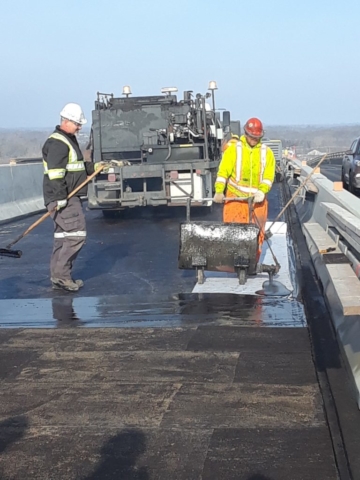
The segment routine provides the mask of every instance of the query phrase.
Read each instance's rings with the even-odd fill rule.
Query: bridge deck
[[[303,328],[265,328],[237,326],[235,321],[227,325],[197,326],[195,320],[192,328],[84,329],[0,330],[1,379],[0,406],[1,415],[0,444],[2,448],[1,478],[134,479],[270,479],[329,480],[337,478],[332,447],[311,355],[307,330]],[[248,314],[248,307],[238,304],[234,313],[241,318]],[[204,321],[209,313],[198,313],[198,322]]]
[[[0,478],[23,479],[172,479],[317,480],[338,478],[329,417],[322,391],[301,304],[295,299],[263,299],[256,296],[192,294],[194,273],[177,271],[178,223],[183,217],[160,212],[154,219],[130,214],[121,221],[104,221],[99,213],[88,212],[89,240],[77,263],[77,272],[87,283],[80,295],[53,292],[48,285],[47,263],[51,248],[51,223],[43,225],[20,245],[25,254],[21,260],[2,259],[0,275],[2,326],[0,333],[1,380],[0,398]],[[34,219],[4,226],[0,239],[5,244]],[[280,206],[280,196],[274,189],[271,218]],[[359,415],[349,410],[347,415],[353,425],[359,425]],[[317,306],[311,311],[316,318]]]

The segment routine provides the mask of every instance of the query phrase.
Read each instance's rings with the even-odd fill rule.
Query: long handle
[[[248,202],[252,200],[254,198],[252,197],[225,197],[224,200],[224,202],[233,201],[242,201],[242,202],[246,201]],[[194,201],[203,202],[208,201],[212,201],[214,200],[213,197],[209,197],[211,198],[207,198],[193,199]]]
[[[56,210],[56,206],[54,209],[45,213],[45,214],[32,224],[19,236],[5,248],[10,249],[18,242],[34,229],[46,219]],[[68,200],[72,197],[92,180],[96,176],[98,175],[105,166],[106,165],[102,165],[83,182],[70,193],[67,197]]]
[[[292,196],[280,212],[267,230],[269,233],[271,229],[274,224],[278,221],[289,206],[294,200],[297,196],[302,188],[305,186],[312,176],[316,170],[316,169],[320,167],[321,163],[325,160],[328,155],[328,153],[322,157],[318,163],[312,170],[296,190]]]

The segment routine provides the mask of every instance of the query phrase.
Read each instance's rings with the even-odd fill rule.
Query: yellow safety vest
[[[274,180],[276,163],[274,155],[271,149],[265,145],[260,143],[252,148],[246,141],[245,136],[241,136],[240,141],[230,143],[224,153],[219,166],[215,187],[216,193],[223,193],[226,186],[228,190],[237,196],[247,198],[254,195],[257,190],[262,190],[266,195],[270,190]]]
[[[55,132],[48,138],[53,138],[61,141],[67,145],[69,149],[69,155],[68,162],[65,169],[48,169],[47,162],[43,159],[44,170],[44,174],[48,175],[50,180],[56,179],[60,179],[65,177],[66,171],[74,172],[83,171],[85,170],[85,165],[83,160],[78,161],[77,153],[74,147],[66,137],[59,133]]]

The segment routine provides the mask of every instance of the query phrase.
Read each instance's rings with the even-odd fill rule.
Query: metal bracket
[[[235,255],[234,258],[234,267],[237,268],[245,268],[247,269],[249,267],[250,263],[249,259],[247,259],[242,256]]]
[[[275,275],[279,272],[280,268],[280,265],[275,265],[259,264],[257,267],[257,273],[268,273],[269,275],[269,277]]]
[[[207,263],[206,257],[201,255],[196,255],[191,257],[192,265],[194,267],[206,267]]]

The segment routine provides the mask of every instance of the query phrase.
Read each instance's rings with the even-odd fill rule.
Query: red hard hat
[[[250,118],[246,123],[244,127],[244,129],[245,133],[251,137],[258,138],[262,138],[264,134],[263,126],[261,121],[257,118]]]

